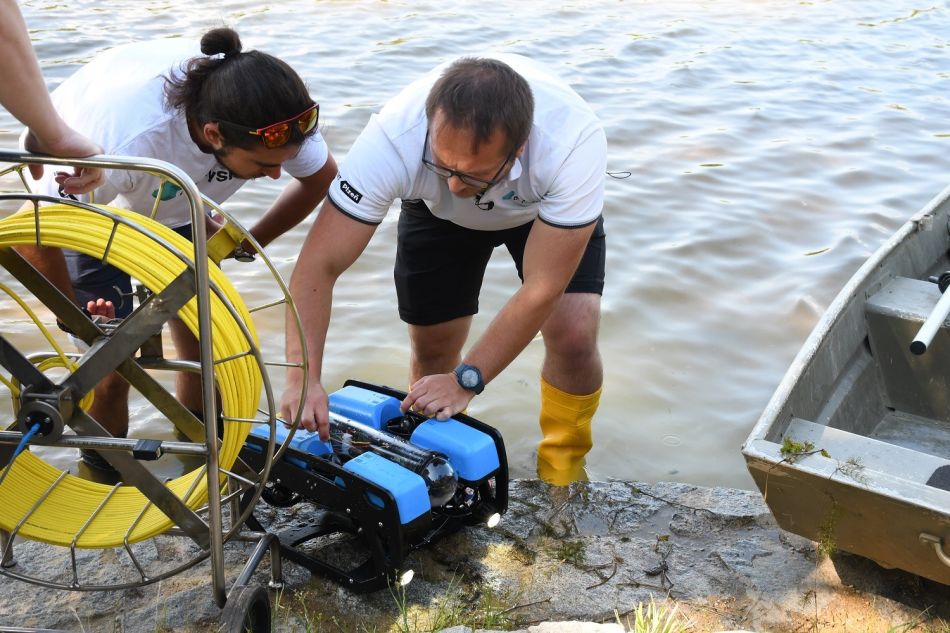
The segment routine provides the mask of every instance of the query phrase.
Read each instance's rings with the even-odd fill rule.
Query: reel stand
[[[247,531],[244,525],[263,490],[273,461],[287,447],[270,440],[262,446],[262,457],[252,468],[238,456],[250,429],[263,426],[274,438],[277,412],[267,369],[287,364],[264,357],[254,331],[252,313],[272,307],[293,309],[288,292],[269,259],[260,255],[283,296],[249,310],[216,264],[250,235],[234,219],[201,197],[191,180],[173,165],[159,161],[104,156],[64,160],[3,151],[0,161],[15,165],[0,174],[19,173],[29,163],[140,170],[180,187],[191,208],[194,244],[147,217],[107,207],[31,194],[3,194],[0,199],[26,203],[27,208],[0,221],[0,266],[30,293],[39,310],[48,310],[90,348],[81,355],[63,353],[38,321],[56,351],[21,352],[11,335],[0,335],[0,376],[12,395],[16,427],[0,433],[5,455],[0,486],[0,574],[18,580],[64,590],[91,591],[126,589],[155,583],[210,559],[213,599],[224,610],[222,620],[227,631],[270,631],[270,603],[264,588],[250,586],[251,577],[267,551],[271,554],[271,587],[282,585],[279,543],[273,534]],[[92,321],[13,248],[19,245],[50,246],[80,251],[111,263],[142,282],[151,293],[127,319],[109,328]],[[188,440],[114,438],[86,413],[82,398],[113,370],[117,372]],[[42,450],[25,450],[16,457],[11,447],[19,445],[96,449],[120,472],[122,481],[111,486],[83,480],[37,456]],[[201,376],[206,425],[183,407],[151,373],[191,371]],[[164,359],[157,339],[165,322],[179,317],[196,336],[200,352],[198,361]],[[14,541],[19,538],[48,543],[47,558],[65,559],[61,571],[45,576],[15,557]],[[224,580],[224,543],[231,540],[256,543],[244,568],[229,591]],[[165,482],[143,464],[170,453],[202,461],[200,468]],[[112,548],[125,563],[107,575],[90,565],[86,550]],[[206,241],[204,204],[212,206],[226,219],[224,229]],[[164,548],[157,541],[181,541],[186,538],[178,553],[184,560],[166,560],[148,552]],[[43,369],[50,359],[56,360],[57,370]],[[221,403],[221,435],[217,412],[217,397]]]

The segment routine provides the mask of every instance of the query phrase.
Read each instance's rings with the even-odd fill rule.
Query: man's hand
[[[420,379],[413,384],[406,398],[402,401],[400,409],[404,413],[410,410],[428,417],[434,417],[440,421],[444,421],[466,408],[473,397],[475,393],[460,386],[454,373],[429,375]]]
[[[40,139],[32,130],[28,130],[24,143],[25,150],[35,153],[67,158],[84,157],[102,153],[102,148],[66,125],[62,134],[56,138]],[[88,193],[102,184],[106,176],[102,169],[85,167],[77,167],[71,172],[56,172],[55,179],[66,194],[77,195]],[[43,165],[33,164],[28,167],[33,179],[39,179],[43,173]]]
[[[308,387],[306,397],[301,414],[301,426],[308,431],[319,431],[320,438],[324,441],[329,440],[329,420],[328,397],[320,382],[311,382]],[[300,399],[301,389],[300,384],[291,380],[283,393],[280,403],[280,414],[285,423],[290,424],[301,405]]]
[[[220,230],[226,221],[225,217],[214,213],[210,213],[205,215],[206,236],[210,237]]]

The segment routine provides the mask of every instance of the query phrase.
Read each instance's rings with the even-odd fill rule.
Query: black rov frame
[[[496,429],[468,415],[456,414],[455,420],[487,435],[493,440],[500,467],[478,481],[459,480],[455,496],[441,507],[433,507],[405,525],[400,522],[396,500],[391,492],[370,480],[343,469],[337,461],[288,447],[283,458],[272,463],[269,480],[261,499],[276,507],[289,507],[305,501],[315,505],[314,514],[306,524],[276,532],[283,557],[325,576],[357,593],[365,593],[381,589],[394,582],[406,582],[406,558],[410,552],[468,525],[484,524],[494,515],[504,515],[508,506],[508,466],[502,437]],[[319,558],[301,546],[320,538],[341,533],[350,535],[369,552],[369,558],[348,570],[331,561]],[[411,412],[387,424],[387,431],[405,440],[425,418]],[[252,467],[263,457],[263,439],[251,435],[241,456]],[[402,400],[407,394],[394,389],[353,380],[344,383]],[[265,531],[258,518],[253,513],[246,523],[251,529]]]

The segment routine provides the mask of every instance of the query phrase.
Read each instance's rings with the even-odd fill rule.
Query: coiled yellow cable
[[[63,472],[27,451],[17,458],[0,488],[0,529],[11,531],[28,515],[18,534],[30,539],[68,547],[81,532],[75,546],[83,548],[120,547],[127,535],[131,543],[159,535],[174,524],[135,487],[125,485],[106,500],[112,487],[67,475],[53,488],[53,484]],[[248,351],[252,348],[224,303],[214,292],[210,293],[215,382],[225,418],[255,419],[262,386],[260,368]],[[160,292],[187,267],[175,253],[183,253],[189,262],[193,259],[193,243],[145,216],[110,207],[102,208],[152,232],[172,246],[171,251],[130,225],[118,224],[108,254],[108,262],[139,280],[155,293]],[[102,258],[116,223],[105,215],[66,205],[43,206],[39,212],[40,240],[43,245],[64,248]],[[0,248],[36,244],[36,225],[34,211],[23,211],[0,221]],[[166,487],[193,509],[201,507],[207,500],[207,477],[200,468],[167,483]],[[255,348],[258,344],[250,313],[229,281],[215,264],[209,262],[209,283],[220,290],[250,331]],[[219,461],[222,468],[231,468],[250,429],[250,423],[226,423]],[[197,337],[197,303],[194,297],[177,314]],[[48,492],[47,496],[34,511],[33,506]],[[194,483],[194,490],[184,498]]]

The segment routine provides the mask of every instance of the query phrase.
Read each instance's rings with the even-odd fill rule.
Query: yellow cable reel
[[[82,548],[111,548],[157,536],[175,524],[134,486],[122,485],[110,497],[111,487],[64,473],[28,451],[18,456],[0,487],[0,529],[12,531],[27,517],[16,533],[30,539],[63,546],[73,545]],[[194,245],[170,229],[142,215],[113,207],[99,206],[102,210],[128,220],[129,224],[117,221],[104,214],[67,205],[54,205],[17,213],[0,221],[0,248],[37,244],[37,225],[41,245],[75,250],[102,259],[108,246],[108,261],[158,294],[193,262]],[[263,382],[261,369],[250,352],[258,343],[252,319],[243,301],[217,265],[208,261],[215,385],[220,395],[223,415],[230,419],[255,419]],[[194,511],[203,506],[208,498],[206,468],[200,468],[166,483],[166,487]],[[249,423],[226,422],[219,457],[220,468],[227,469],[233,465],[251,427]],[[197,300],[193,297],[177,314],[193,334],[198,337]],[[246,327],[254,341],[250,341],[215,290],[219,290]],[[135,227],[151,232],[171,246],[170,250]]]

